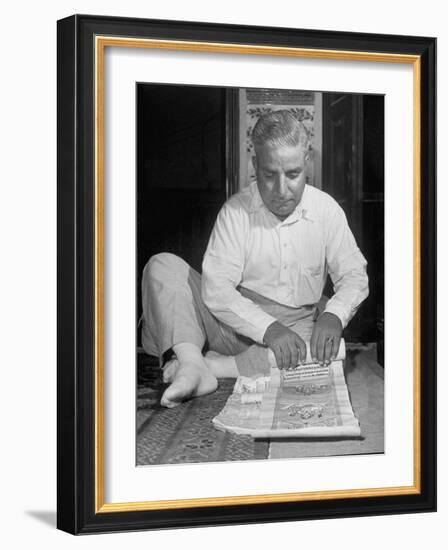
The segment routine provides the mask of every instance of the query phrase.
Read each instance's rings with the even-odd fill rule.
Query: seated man
[[[348,226],[344,212],[332,197],[305,183],[309,144],[307,130],[288,110],[281,110],[261,117],[254,128],[252,136],[255,150],[254,166],[258,180],[227,200],[219,213],[204,257],[202,277],[177,256],[165,253],[153,256],[145,267],[142,284],[143,298],[143,321],[142,344],[147,353],[159,356],[162,363],[167,354],[174,357],[164,365],[164,380],[170,384],[162,396],[161,404],[170,408],[189,398],[212,392],[217,388],[217,378],[269,372],[271,367],[293,368],[305,360],[307,352],[305,342],[309,340],[312,359],[328,364],[338,352],[342,331],[368,294],[366,263]],[[322,311],[317,310],[328,273],[331,277],[335,292]]]

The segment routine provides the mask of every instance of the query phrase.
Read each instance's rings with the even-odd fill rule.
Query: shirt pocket
[[[314,279],[317,279],[322,278],[322,272],[323,268],[324,267],[319,264],[315,265],[305,267],[305,271],[307,271],[308,275]]]
[[[323,280],[324,264],[313,264],[302,267],[302,278],[303,290],[305,295],[304,298],[311,303],[315,303],[320,300],[324,284]]]

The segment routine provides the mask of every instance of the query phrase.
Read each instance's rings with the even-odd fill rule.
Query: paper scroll
[[[306,363],[288,371],[281,371],[273,368],[269,377],[258,377],[252,378],[238,377],[233,392],[220,414],[212,420],[215,428],[239,434],[249,434],[256,438],[341,437],[357,437],[361,436],[359,424],[353,413],[344,377],[342,360],[345,356],[345,346],[342,340],[338,357],[328,366],[322,366],[317,363]]]

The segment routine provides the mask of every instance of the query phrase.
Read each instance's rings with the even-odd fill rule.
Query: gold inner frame
[[[282,47],[258,46],[247,44],[228,44],[187,41],[126,38],[111,36],[96,36],[94,48],[95,62],[95,358],[95,513],[172,509],[230,505],[309,501],[367,497],[419,494],[421,481],[420,370],[420,274],[421,270],[420,249],[421,244],[420,185],[421,148],[420,143],[421,111],[421,56],[396,54]],[[413,485],[407,486],[273,494],[133,502],[109,503],[104,502],[104,65],[105,47],[112,47],[162,49],[167,50],[297,57],[320,59],[404,63],[413,65],[413,274],[414,321],[413,368],[413,456],[414,460]]]

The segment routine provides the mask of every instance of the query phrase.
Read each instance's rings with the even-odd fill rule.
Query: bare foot
[[[191,398],[214,392],[217,388],[218,384],[217,380],[213,373],[210,371],[205,363],[200,364],[190,361],[186,361],[180,362],[176,359],[164,368],[164,379],[165,381],[165,371],[169,366],[169,370],[166,374],[170,379],[171,384],[165,391],[161,399],[161,405],[170,408],[177,406],[182,402]]]
[[[172,382],[177,371],[179,366],[179,362],[177,358],[175,357],[174,357],[166,363],[163,368],[163,381],[164,383],[168,383]]]

